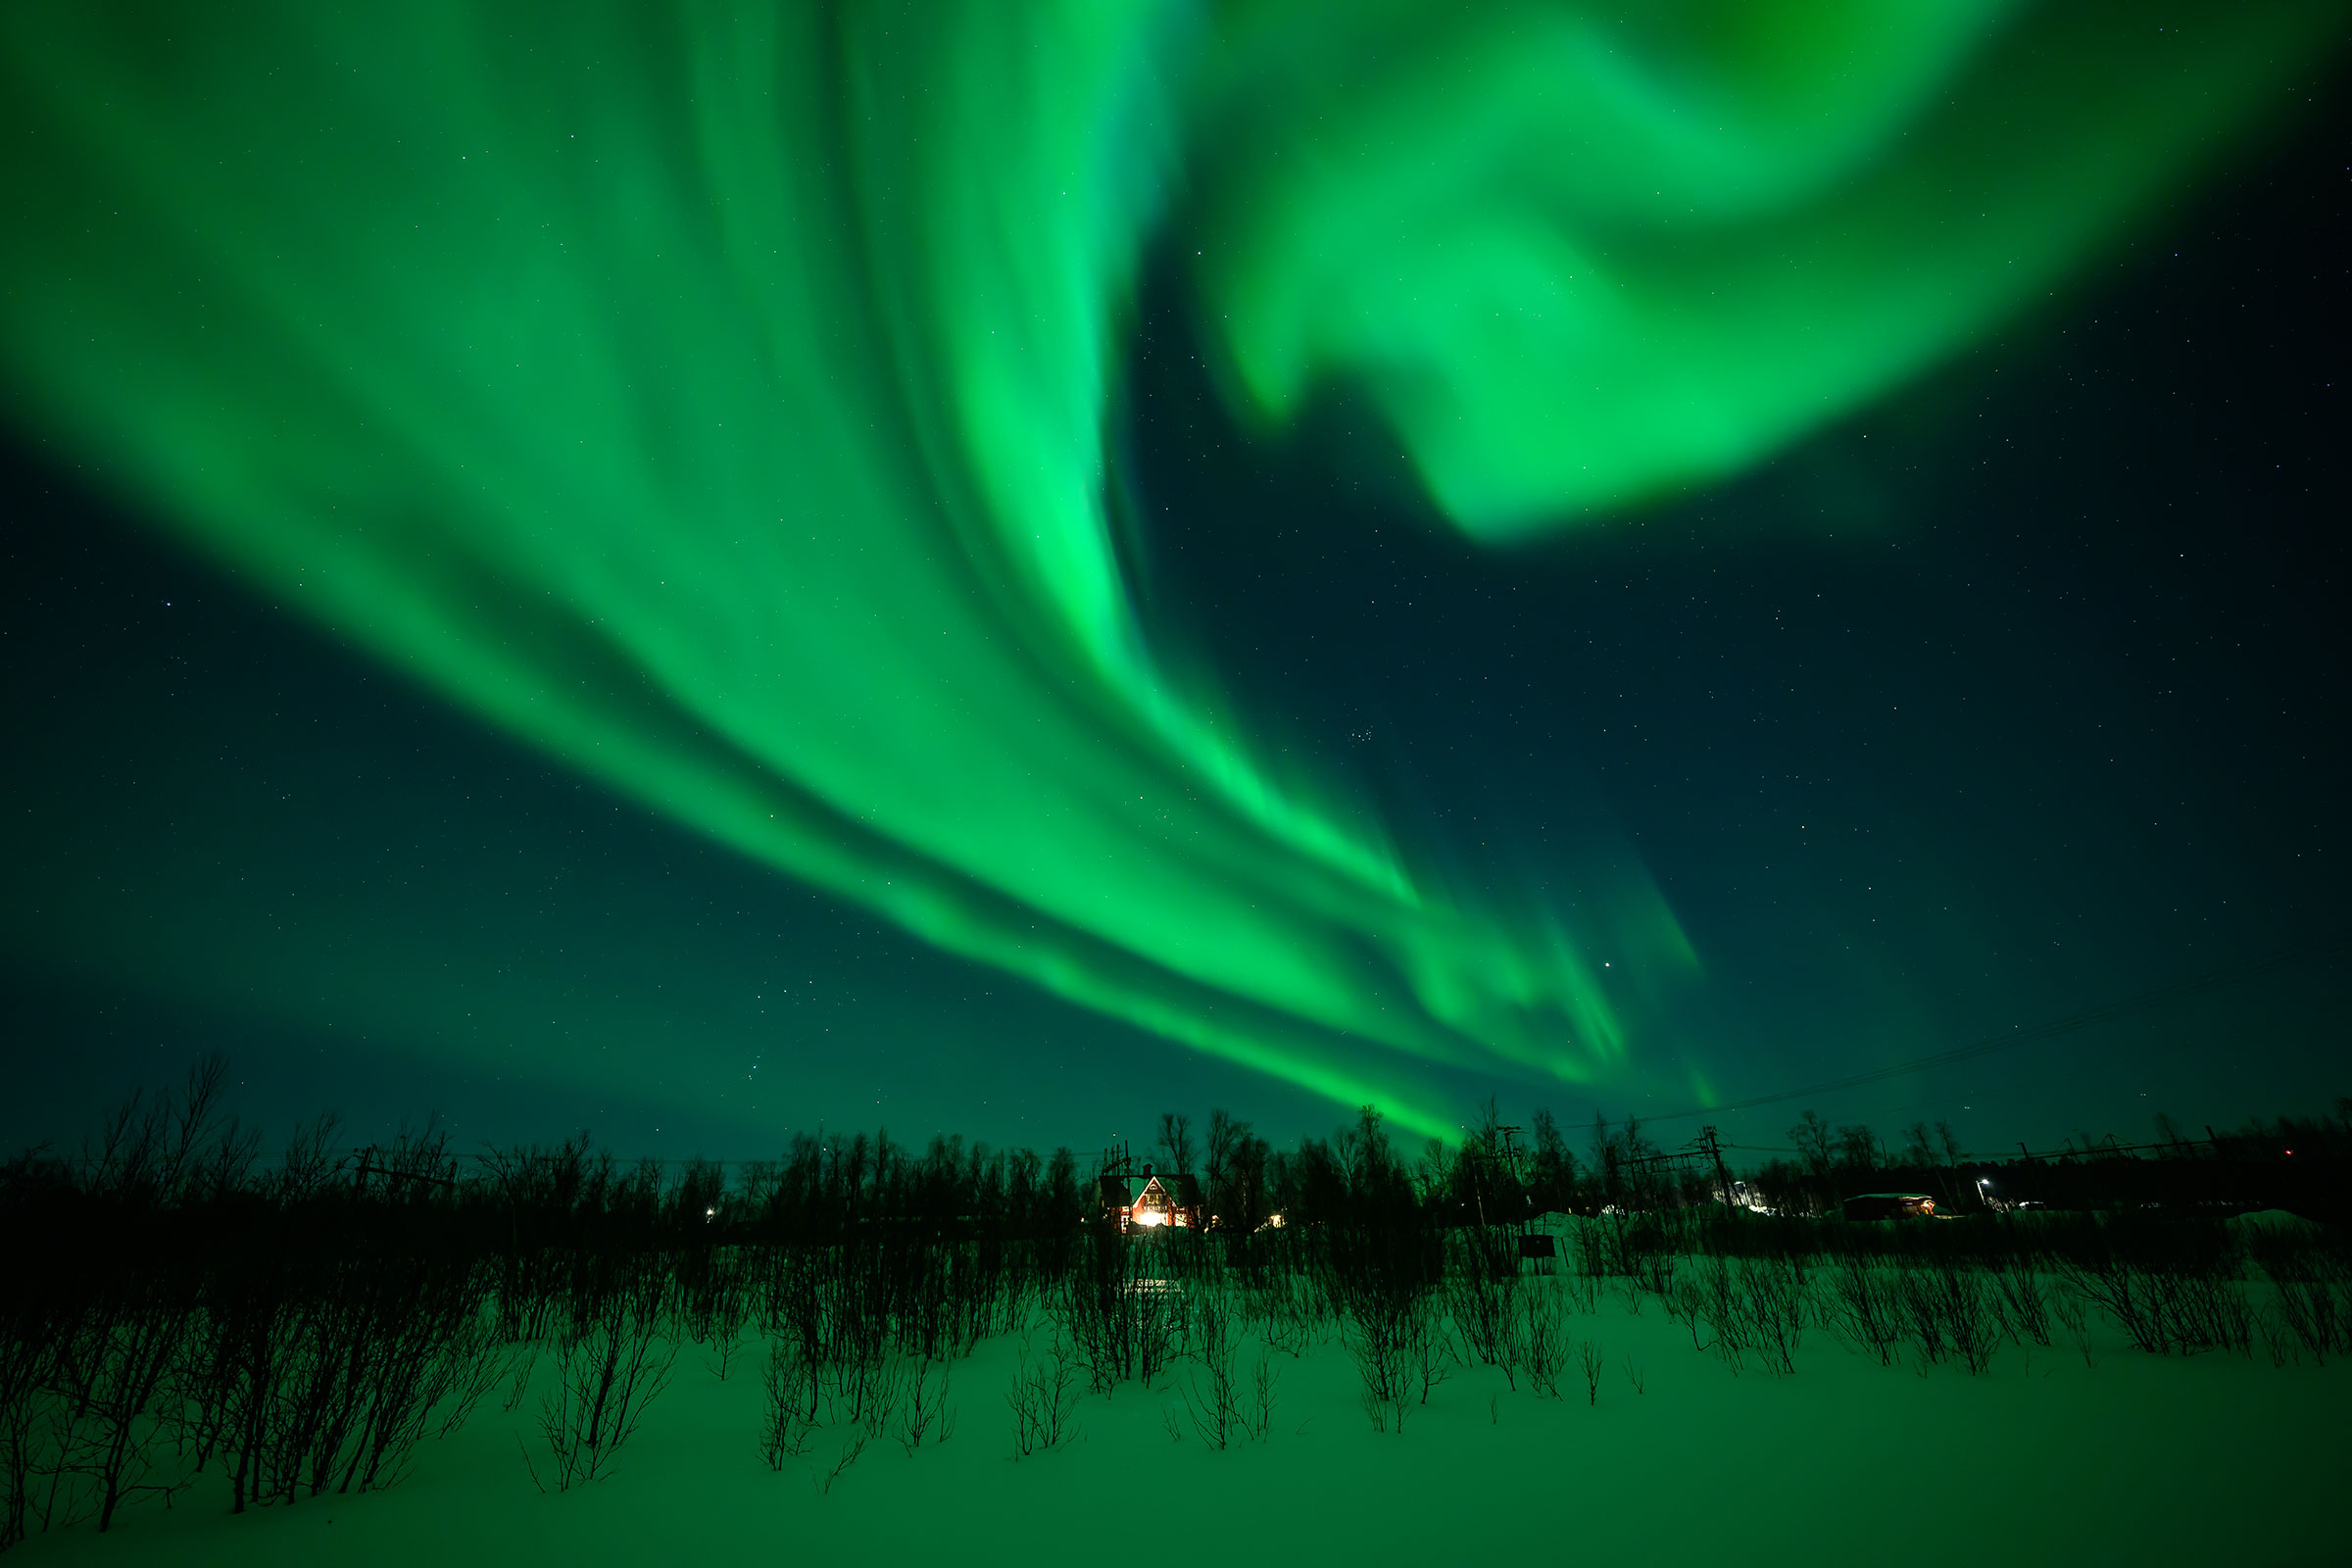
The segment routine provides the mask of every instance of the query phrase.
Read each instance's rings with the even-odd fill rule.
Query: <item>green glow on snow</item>
[[[1420,1062],[1579,1081],[1621,1068],[1632,1043],[1584,948],[1596,935],[1651,973],[1696,963],[1663,900],[1644,883],[1582,921],[1451,892],[1338,782],[1282,769],[1216,693],[1174,679],[1147,648],[1108,539],[1102,426],[1141,254],[1168,220],[1188,234],[1202,334],[1240,409],[1278,422],[1332,377],[1358,379],[1386,410],[1436,501],[1467,530],[1502,538],[1738,468],[1974,340],[2246,121],[2321,41],[2336,8],[1683,3],[1642,7],[1067,3],[543,5],[19,2],[0,13],[0,371],[13,416],[278,596],[523,738],[740,851],[1082,1004],[1433,1133],[1452,1126]]]

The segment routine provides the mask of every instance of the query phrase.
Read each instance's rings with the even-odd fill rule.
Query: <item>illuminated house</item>
[[[1156,1177],[1147,1164],[1144,1188],[1127,1211],[1127,1228],[1152,1228],[1161,1226],[1200,1229],[1205,1227],[1207,1217],[1197,1179],[1188,1173]]]

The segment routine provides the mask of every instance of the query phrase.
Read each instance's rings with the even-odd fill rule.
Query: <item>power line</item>
[[[1641,1118],[1645,1123],[1717,1115],[1877,1083],[2068,1035],[2092,1026],[2159,1008],[2203,993],[2238,983],[2295,962],[2339,952],[2352,944],[2352,939],[2339,937],[2287,949],[2257,960],[2217,969],[2148,990],[2100,1007],[2073,1013],[1902,1063],[1723,1103]]]

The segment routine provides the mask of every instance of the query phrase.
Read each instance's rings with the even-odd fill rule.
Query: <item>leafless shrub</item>
[[[1603,1350],[1597,1341],[1585,1337],[1578,1342],[1578,1358],[1588,1386],[1589,1405],[1597,1406],[1597,1392],[1605,1363]]]
[[[761,1458],[772,1469],[781,1469],[785,1459],[805,1456],[813,1439],[818,1394],[815,1369],[808,1365],[793,1342],[781,1340],[771,1345],[763,1371],[764,1403],[760,1442]]]
[[[1987,1370],[1998,1336],[1982,1274],[1947,1255],[1901,1272],[1898,1294],[1921,1368],[1949,1358],[1959,1359],[1974,1374]]]
[[[1945,1359],[1949,1349],[1936,1293],[1927,1275],[1917,1269],[1905,1269],[1898,1275],[1897,1296],[1905,1312],[1905,1319],[1914,1352],[1922,1369]]]
[[[1730,1260],[1720,1254],[1707,1256],[1688,1297],[1670,1294],[1669,1300],[1678,1300],[1689,1312],[1694,1346],[1698,1343],[1701,1324],[1706,1332],[1706,1347],[1722,1358],[1736,1376],[1742,1370],[1745,1356],[1752,1344],[1752,1329],[1745,1310],[1745,1300]]]
[[[1480,1226],[1464,1232],[1456,1242],[1446,1292],[1447,1308],[1468,1359],[1500,1368],[1514,1389],[1516,1302],[1521,1290],[1514,1234]]]
[[[1243,1391],[1237,1371],[1234,1324],[1227,1303],[1211,1293],[1194,1303],[1191,1325],[1191,1351],[1199,1365],[1182,1390],[1182,1399],[1196,1437],[1208,1448],[1223,1450],[1247,1436],[1243,1412]]]
[[[2086,1367],[2094,1369],[2097,1364],[2093,1352],[2093,1336],[2084,1299],[2071,1291],[2058,1292],[2051,1299],[2051,1310],[2066,1331],[2070,1341],[2082,1355]]]
[[[1894,1349],[1901,1340],[1901,1301],[1893,1280],[1864,1256],[1849,1252],[1840,1258],[1832,1278],[1827,1300],[1830,1327],[1856,1350],[1875,1355],[1882,1365],[1893,1365]]]
[[[1186,1334],[1187,1304],[1179,1287],[1173,1280],[1140,1281],[1131,1294],[1137,1305],[1131,1320],[1135,1326],[1135,1364],[1137,1381],[1148,1391],[1152,1388],[1175,1357]]]
[[[1361,1404],[1376,1431],[1401,1433],[1409,1406],[1421,1340],[1431,1335],[1425,1297],[1403,1297],[1361,1303],[1348,1318],[1344,1336],[1359,1373]]]
[[[1590,1314],[1597,1310],[1600,1281],[1604,1273],[1602,1251],[1590,1223],[1581,1223],[1568,1235],[1562,1268],[1563,1288],[1571,1304],[1581,1313]]]
[[[1931,1298],[1942,1313],[1942,1326],[1955,1357],[1973,1373],[1982,1373],[1992,1365],[1992,1352],[1999,1343],[1999,1320],[1992,1310],[1992,1295],[1985,1287],[1985,1277],[1951,1257],[1942,1257],[1930,1269],[1923,1269],[1931,1286]]]
[[[444,1439],[454,1435],[493,1390],[509,1384],[518,1363],[526,1379],[533,1354],[528,1347],[501,1346],[495,1321],[477,1317],[478,1348],[461,1384],[455,1387],[451,1398],[439,1408],[440,1420],[436,1435]]]
[[[1638,1396],[1645,1394],[1645,1373],[1636,1365],[1629,1353],[1621,1357],[1621,1365]]]
[[[727,1379],[742,1342],[752,1307],[750,1289],[740,1264],[728,1259],[717,1264],[718,1278],[702,1316],[700,1337],[710,1347],[711,1354],[706,1363],[721,1383]]]
[[[951,1389],[950,1365],[944,1360],[924,1359],[912,1366],[903,1384],[894,1435],[910,1456],[927,1439],[935,1445],[947,1442],[954,1433],[957,1412],[947,1403]]]
[[[869,1434],[860,1431],[845,1443],[833,1464],[822,1478],[819,1489],[821,1494],[829,1494],[835,1484],[861,1456],[871,1439]]]
[[[1792,1374],[1805,1321],[1812,1310],[1806,1277],[1792,1257],[1728,1259],[1718,1254],[1707,1256],[1698,1272],[1694,1291],[1683,1285],[1671,1286],[1666,1297],[1671,1310],[1689,1324],[1696,1347],[1702,1323],[1707,1331],[1707,1344],[1737,1375],[1753,1359],[1777,1375]]]
[[[2137,1348],[2155,1353],[2190,1353],[2213,1348],[2231,1348],[2250,1354],[2253,1325],[2251,1306],[2226,1264],[2197,1258],[2155,1267],[2109,1250],[2066,1265],[2066,1288],[2115,1320]]]
[[[892,1348],[887,1310],[877,1283],[842,1293],[828,1307],[823,1350],[829,1412],[834,1423],[859,1423],[870,1436],[881,1436],[895,1405],[902,1369]]]
[[[1662,1301],[1672,1320],[1682,1323],[1690,1337],[1693,1350],[1704,1350],[1712,1348],[1706,1327],[1711,1320],[1708,1290],[1698,1279],[1680,1278]]]
[[[1575,1233],[1577,1273],[1596,1290],[1597,1281],[1615,1271],[1610,1266],[1609,1250],[1600,1221],[1589,1220],[1577,1227]]]
[[[1560,1380],[1566,1369],[1569,1349],[1566,1324],[1558,1296],[1541,1287],[1522,1293],[1515,1326],[1516,1355],[1525,1370],[1531,1386],[1541,1396],[1559,1398]]]
[[[2275,1310],[2257,1315],[2256,1323],[2257,1335],[2274,1367],[2282,1369],[2300,1360],[2295,1333],[2282,1321],[2282,1314]]]
[[[2352,1352],[2352,1315],[2323,1253],[2300,1235],[2287,1231],[2255,1230],[2250,1240],[2251,1251],[2274,1286],[2276,1327],[2322,1365],[2329,1354]]]
[[[392,1486],[404,1473],[416,1446],[430,1430],[444,1437],[459,1429],[504,1373],[506,1362],[494,1324],[477,1294],[463,1293],[448,1300],[402,1292],[376,1303],[379,1312],[366,1333],[365,1364],[357,1383],[354,1414],[342,1451],[312,1470],[314,1495],[334,1479],[336,1491],[370,1491]]]
[[[2344,1303],[2328,1281],[2316,1278],[2277,1280],[2277,1317],[2304,1351],[2308,1351],[2317,1363],[2324,1364],[2328,1355],[2352,1350],[2352,1315],[2345,1312]]]
[[[2028,1342],[2046,1347],[2051,1343],[2047,1295],[2030,1257],[2013,1252],[1998,1265],[1991,1278],[1995,1291],[1994,1303],[2004,1330],[2021,1346]]]
[[[879,1438],[889,1435],[900,1416],[908,1381],[913,1374],[913,1367],[908,1360],[894,1354],[885,1354],[863,1373],[864,1382],[855,1419],[870,1437]]]
[[[1747,1327],[1749,1343],[1762,1357],[1768,1370],[1781,1375],[1794,1373],[1794,1353],[1800,1346],[1808,1305],[1807,1284],[1801,1269],[1793,1258],[1783,1256],[1740,1260],[1739,1271],[1740,1309]]]
[[[1027,1344],[1021,1348],[1013,1384],[1005,1398],[1012,1412],[1015,1458],[1023,1458],[1062,1446],[1076,1436],[1074,1417],[1079,1398],[1077,1352],[1057,1335],[1046,1354],[1035,1356]]]
[[[39,1455],[35,1435],[36,1414],[49,1379],[50,1351],[43,1322],[47,1315],[37,1298],[19,1282],[0,1288],[0,1300],[5,1300],[7,1320],[0,1323],[0,1551],[26,1538],[30,1490]]]
[[[1972,1374],[1981,1374],[1988,1370],[1999,1337],[1998,1317],[1991,1308],[1991,1298],[1981,1273],[1946,1258],[1936,1271],[1953,1352]]]
[[[518,1347],[509,1362],[510,1372],[506,1382],[506,1392],[501,1405],[502,1413],[511,1413],[519,1406],[526,1395],[536,1363],[537,1346],[526,1344]]]
[[[1094,1236],[1080,1271],[1060,1283],[1048,1307],[1086,1370],[1096,1392],[1107,1393],[1131,1376],[1149,1389],[1154,1385],[1181,1345],[1186,1325],[1186,1299],[1178,1280],[1146,1271],[1147,1245],[1114,1236]]]
[[[1244,1421],[1249,1436],[1255,1441],[1263,1441],[1269,1436],[1277,1401],[1275,1395],[1278,1377],[1269,1348],[1261,1346],[1252,1367],[1251,1382]]]
[[[1262,1338],[1270,1348],[1296,1356],[1302,1354],[1320,1341],[1333,1314],[1327,1293],[1313,1275],[1302,1271],[1277,1267],[1264,1269],[1246,1289],[1250,1313],[1260,1322]]]
[[[542,1397],[540,1429],[554,1461],[552,1473],[556,1491],[595,1481],[610,1473],[613,1455],[636,1431],[650,1402],[668,1385],[678,1353],[678,1346],[663,1335],[662,1281],[649,1269],[642,1268],[607,1287],[602,1299],[567,1323],[558,1350],[555,1386]],[[544,1488],[533,1465],[532,1480]]]
[[[1411,1373],[1418,1392],[1419,1402],[1426,1405],[1433,1390],[1447,1380],[1455,1363],[1451,1338],[1445,1332],[1434,1303],[1424,1298],[1407,1315],[1405,1323],[1405,1343]]]

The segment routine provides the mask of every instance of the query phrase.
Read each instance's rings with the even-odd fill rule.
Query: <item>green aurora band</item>
[[[1112,547],[1104,431],[1139,272],[1154,243],[1180,258],[1202,344],[1241,417],[1272,430],[1336,382],[1380,407],[1440,512],[1479,538],[1518,538],[1736,471],[1949,356],[2027,304],[2277,101],[2341,24],[2340,6],[1730,0],[1646,4],[732,3],[643,5],[232,3],[180,7],[17,0],[0,17],[0,381],[15,421],[288,603],[520,737],[732,848],[1074,1001],[1429,1132],[1452,1126],[1426,1064],[1579,1082],[1636,1066],[1624,1006],[1586,955],[1598,940],[1655,985],[1697,961],[1646,881],[1559,909],[1458,895],[1338,778],[1285,768],[1230,703],[1149,649]]]

